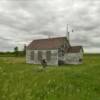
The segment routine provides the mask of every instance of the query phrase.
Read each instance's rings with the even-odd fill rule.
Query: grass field
[[[53,66],[48,66],[46,69],[42,70],[40,65],[33,65],[25,64],[25,58],[3,57],[1,57],[0,60],[0,100],[100,100],[100,55],[85,55],[84,58],[84,63],[81,65],[68,65],[59,67]]]

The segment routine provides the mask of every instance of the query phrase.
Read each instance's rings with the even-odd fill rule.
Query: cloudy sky
[[[21,49],[22,49],[24,44],[27,44],[34,39],[41,38],[55,37],[60,36],[65,36],[66,34],[66,27],[68,23],[69,25],[70,37],[70,41],[72,45],[82,45],[84,48],[85,52],[100,52],[100,0],[0,0],[0,51],[8,51],[13,50],[14,47],[17,46]],[[74,32],[70,32],[73,28]]]

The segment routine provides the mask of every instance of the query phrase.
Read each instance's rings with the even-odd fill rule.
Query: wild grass
[[[84,57],[84,61],[82,65],[66,65],[58,67],[56,66],[48,66],[46,69],[42,69],[41,65],[34,65],[26,64],[25,62],[25,58],[21,57],[0,57],[0,100],[100,100],[100,55],[85,55]]]

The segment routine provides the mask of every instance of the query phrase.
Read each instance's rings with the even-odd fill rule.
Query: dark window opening
[[[58,56],[60,57],[64,56],[64,50],[61,48],[59,48],[58,51]]]
[[[46,54],[47,61],[50,61],[51,59],[51,51],[47,51]]]
[[[34,60],[34,51],[31,51],[30,59],[33,60]]]
[[[64,65],[64,61],[60,60],[58,62],[59,67],[60,65]]]
[[[42,52],[40,51],[38,51],[38,60],[41,61],[42,59]]]

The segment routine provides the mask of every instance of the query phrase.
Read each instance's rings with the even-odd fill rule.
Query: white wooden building
[[[48,65],[53,65],[68,64],[81,64],[83,60],[83,50],[82,46],[71,46],[67,38],[65,37],[57,37],[57,38],[41,39],[32,41],[27,47],[26,52],[26,62],[30,64],[41,64],[41,60],[45,59]]]

